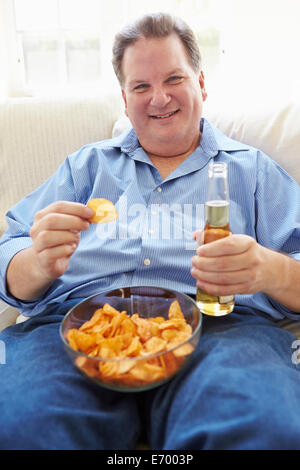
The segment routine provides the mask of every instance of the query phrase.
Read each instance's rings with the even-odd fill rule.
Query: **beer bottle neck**
[[[222,200],[212,200],[206,202],[205,207],[205,211],[206,223],[213,227],[222,227],[226,226],[229,222],[229,202]]]

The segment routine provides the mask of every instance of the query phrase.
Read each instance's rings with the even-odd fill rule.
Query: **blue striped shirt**
[[[159,286],[195,295],[195,280],[190,274],[191,258],[195,253],[196,245],[192,238],[193,231],[204,226],[204,206],[208,181],[207,168],[210,160],[227,162],[230,197],[230,225],[233,232],[249,235],[268,248],[285,252],[300,260],[300,196],[299,185],[280,167],[261,151],[228,138],[206,120],[202,119],[202,138],[198,147],[184,162],[163,180],[158,171],[140,145],[134,130],[130,129],[116,138],[90,144],[67,157],[55,174],[11,209],[7,214],[8,229],[0,241],[0,258],[1,278],[0,295],[3,300],[18,308],[21,313],[30,316],[40,313],[48,304],[64,301],[69,298],[83,298],[105,290],[132,285]],[[7,267],[11,259],[16,253],[32,244],[29,232],[35,213],[54,201],[63,200],[87,203],[90,198],[103,198],[113,201],[119,213],[119,220],[101,225],[91,224],[90,228],[81,234],[81,240],[65,274],[55,281],[43,297],[31,302],[21,302],[7,293],[5,280]],[[264,312],[277,319],[285,317],[300,318],[295,314],[261,293],[253,295],[236,295],[236,307],[242,305],[254,310]]]

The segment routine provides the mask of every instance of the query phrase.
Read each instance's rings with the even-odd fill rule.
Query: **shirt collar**
[[[210,159],[217,156],[220,150],[228,152],[242,150],[249,150],[249,146],[234,140],[228,137],[215,127],[206,119],[202,117],[200,127],[202,134],[199,146],[197,148],[178,168],[171,173],[172,177],[176,177],[200,169],[206,165]],[[132,159],[146,163],[154,166],[147,154],[140,145],[139,141],[134,129],[132,128],[122,133],[121,135],[114,139],[114,146],[120,147],[121,151],[128,155]]]

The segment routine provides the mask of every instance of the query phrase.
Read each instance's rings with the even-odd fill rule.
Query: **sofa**
[[[46,99],[28,97],[11,99],[4,103],[0,103],[0,176],[1,180],[0,203],[0,237],[6,229],[5,213],[19,200],[35,188],[54,172],[67,155],[88,143],[108,138],[124,130],[130,124],[125,116],[121,96],[116,93],[85,97],[51,98]],[[231,137],[261,149],[276,161],[300,183],[300,102],[271,100],[243,101],[239,100],[231,101],[217,96],[204,104],[204,116]],[[0,301],[0,330],[16,322],[25,320],[16,309]],[[279,323],[300,338],[300,328],[298,322],[286,319]]]

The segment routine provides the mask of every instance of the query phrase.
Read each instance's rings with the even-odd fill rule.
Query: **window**
[[[84,92],[111,89],[118,86],[111,64],[111,51],[114,35],[126,22],[144,13],[158,11],[168,11],[183,18],[191,25],[199,41],[208,91],[218,91],[222,96],[240,93],[252,99],[260,90],[300,93],[300,64],[295,55],[300,39],[298,24],[300,9],[300,0],[247,0],[115,0],[108,1],[100,0],[0,0],[0,97],[32,95],[74,91]]]
[[[6,43],[10,44],[8,61],[9,77],[9,95],[35,94],[39,93],[75,90],[81,88],[89,89],[118,86],[111,64],[111,52],[113,37],[123,24],[143,13],[163,10],[177,14],[190,22],[201,11],[200,19],[194,24],[202,47],[202,54],[207,63],[209,69],[213,69],[218,62],[221,49],[219,28],[211,24],[211,4],[220,3],[220,0],[163,0],[163,6],[161,0],[114,0],[108,3],[101,0],[3,0],[6,4],[6,10],[2,8],[2,13],[6,18]]]
[[[87,86],[97,82],[103,74],[103,61],[101,43],[101,30],[103,30],[101,23],[101,3],[97,0],[14,0],[15,28],[17,40],[18,60],[22,65],[22,74],[24,78],[24,88],[33,91],[55,88],[64,88],[79,84]]]

